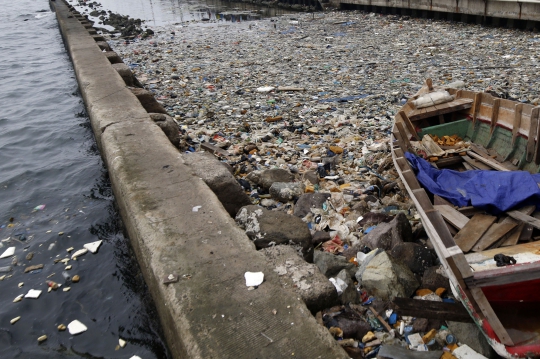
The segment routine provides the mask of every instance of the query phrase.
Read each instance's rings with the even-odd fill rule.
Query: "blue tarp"
[[[407,152],[406,157],[412,165],[417,175],[418,181],[431,193],[443,197],[453,204],[459,206],[473,206],[494,214],[498,214],[513,209],[517,209],[526,205],[536,205],[540,210],[540,189],[538,185],[540,181],[540,174],[531,174],[525,171],[507,171],[471,170],[463,172],[445,169],[440,170],[433,167],[425,160]]]

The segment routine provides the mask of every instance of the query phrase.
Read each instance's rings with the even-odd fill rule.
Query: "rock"
[[[341,317],[337,317],[337,325],[343,332],[343,338],[352,338],[360,340],[371,330],[370,324],[360,319],[356,319],[352,320],[347,318]]]
[[[247,175],[246,178],[248,180],[255,183],[263,188],[263,189],[268,190],[274,182],[292,182],[295,176],[288,171],[283,169],[268,169],[270,170],[254,171]]]
[[[364,259],[360,264],[360,266],[356,269],[355,276],[356,280],[358,281],[359,285],[362,285],[362,276],[364,272],[373,258],[375,258],[379,253],[383,252],[383,250],[379,248],[377,248],[368,253]]]
[[[120,57],[116,52],[112,51],[105,51],[107,52],[103,52],[103,53],[109,61],[112,64],[116,64],[123,63],[122,59]]]
[[[181,147],[180,146],[181,138],[180,140],[179,128],[177,124],[172,117],[164,114],[158,113],[149,113],[151,118],[162,130],[173,145],[177,148]]]
[[[356,267],[353,263],[349,263],[344,257],[335,255],[334,254],[317,250],[314,253],[314,264],[318,267],[322,274],[326,276],[327,278],[334,277],[345,268],[349,273],[353,273],[356,271]]]
[[[122,78],[127,86],[134,86],[135,84],[135,79],[130,67],[122,62],[120,63],[115,63],[111,65],[118,73]]]
[[[333,285],[318,269],[314,264],[306,263],[298,254],[295,249],[289,246],[281,245],[266,248],[261,250],[267,260],[279,277],[279,281],[282,287],[293,292],[303,300],[310,311],[315,312],[338,304],[338,295]]]
[[[297,182],[275,182],[270,186],[269,191],[270,195],[275,199],[281,202],[287,202],[297,198],[303,195],[305,188],[304,184]]]
[[[364,214],[362,219],[357,223],[361,226],[368,225],[378,225],[378,224],[383,222],[387,223],[391,221],[394,218],[383,213],[371,212],[369,212]]]
[[[241,208],[252,203],[242,187],[229,171],[228,167],[224,165],[208,152],[197,152],[188,154],[181,154],[181,157],[185,164],[193,171],[195,175],[201,178],[216,195],[229,214],[234,217]]]
[[[414,275],[407,266],[400,261],[390,256],[385,252],[381,252],[370,261],[362,276],[362,285],[369,294],[380,298],[384,300],[391,300],[395,297],[410,297],[415,291],[419,285]]]
[[[355,256],[358,251],[363,247],[366,246],[372,249],[379,248],[386,250],[391,250],[396,245],[400,243],[407,242],[412,240],[412,229],[407,218],[403,213],[399,213],[390,223],[381,223],[374,229],[367,234],[361,239],[360,243],[350,248],[343,253],[346,257],[348,259]]]
[[[295,205],[293,215],[303,218],[310,213],[312,208],[321,209],[326,200],[331,197],[330,193],[307,193],[301,195]]]
[[[316,171],[306,171],[303,175],[303,179],[308,181],[314,185],[319,183],[319,179],[318,175]]]
[[[439,273],[444,270],[442,266],[434,266],[426,269],[423,274],[421,286],[423,288],[429,289],[433,291],[437,290],[439,288],[445,288],[450,294],[451,292],[450,283],[448,278]]]
[[[72,335],[76,335],[84,332],[88,329],[87,328],[84,324],[77,320],[73,320],[73,321],[69,323],[67,327],[69,332]]]
[[[132,87],[128,87],[130,90],[137,98],[141,104],[148,113],[156,113],[167,114],[167,112],[161,104],[157,102],[152,92],[140,88]]]
[[[312,243],[315,248],[318,245],[331,239],[330,234],[329,232],[321,231],[316,231],[312,236]]]
[[[343,291],[340,297],[342,304],[350,304],[348,303],[357,304],[358,302],[358,293],[354,284],[352,280],[349,271],[346,269],[342,269],[336,277],[342,280],[348,286]]]
[[[311,242],[311,234],[306,223],[299,218],[282,212],[272,211],[254,205],[250,205],[241,208],[236,217],[236,221],[240,226],[244,228],[249,238],[253,240],[256,247],[260,249],[279,244],[288,244],[297,246],[304,259],[309,262],[313,262],[313,246]]]
[[[431,251],[424,247],[416,243],[410,242],[403,242],[405,243],[400,243],[394,246],[390,253],[393,257],[400,260],[415,274],[422,275],[427,268],[433,266],[433,257]]]
[[[488,358],[492,358],[496,357],[495,353],[492,347],[490,346],[485,337],[475,323],[464,323],[451,321],[447,321],[448,328],[451,332],[458,340],[460,342],[467,345],[475,351],[484,356]]]

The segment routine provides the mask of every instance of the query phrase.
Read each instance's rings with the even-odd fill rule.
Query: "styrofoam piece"
[[[478,353],[468,346],[464,344],[459,347],[452,352],[453,355],[458,359],[489,359],[484,356]]]
[[[259,286],[264,280],[264,273],[262,272],[246,272],[245,274],[246,286],[250,287],[255,286]]]
[[[92,253],[96,253],[100,246],[102,242],[102,240],[100,240],[93,242],[84,244],[83,247],[87,249]]]
[[[30,289],[26,295],[23,297],[28,298],[36,299],[39,298],[39,297],[42,292],[42,290],[38,290]]]
[[[82,248],[84,249],[81,249],[77,251],[72,255],[71,259],[74,260],[80,256],[81,256],[87,253],[88,251],[88,249],[86,248]]]
[[[87,328],[84,324],[77,320],[73,320],[73,321],[69,323],[67,327],[68,327],[69,333],[72,335],[76,335],[84,332],[88,329]]]
[[[9,257],[13,255],[14,255],[15,251],[15,247],[9,247],[0,255],[0,259]]]

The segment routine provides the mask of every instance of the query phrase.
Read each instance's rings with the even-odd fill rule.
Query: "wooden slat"
[[[481,289],[482,288],[469,288],[470,292],[473,298],[477,304],[480,308],[483,314],[488,321],[493,330],[499,339],[500,342],[506,345],[513,346],[514,344],[510,337],[508,333],[498,318]]]
[[[528,224],[534,227],[535,228],[540,229],[540,219],[535,218],[531,216],[525,214],[517,210],[513,210],[515,211],[510,211],[506,212],[506,214],[513,218],[526,224]]]
[[[439,211],[444,219],[458,229],[462,229],[469,222],[469,218],[462,214],[458,211],[451,207],[447,205],[435,205],[434,208]]]
[[[501,171],[510,171],[510,169],[509,169],[500,163],[493,159],[483,157],[479,155],[472,151],[467,151],[467,154],[472,157],[485,164],[493,168],[494,169]]]
[[[398,130],[397,126],[397,122],[394,126],[393,135],[398,143],[399,148],[403,150],[403,151],[407,151],[407,148],[405,143],[401,135]]]
[[[470,99],[462,98],[448,103],[447,107],[439,109],[435,106],[441,106],[439,105],[431,106],[424,108],[416,110],[409,114],[409,119],[413,122],[424,119],[437,116],[442,114],[458,112],[458,111],[466,109],[471,108],[473,101]]]
[[[531,112],[530,121],[530,126],[528,135],[527,150],[526,158],[527,162],[532,162],[534,157],[535,151],[535,137],[537,133],[538,127],[538,122],[540,111],[540,107],[534,107]]]
[[[537,116],[537,121],[536,140],[535,151],[534,156],[534,160],[535,164],[539,165],[540,163],[540,124],[538,124],[538,118]]]
[[[411,189],[412,190],[421,189],[421,187],[416,177],[412,171],[410,170],[405,170],[407,171],[402,171],[402,174]]]
[[[490,246],[501,238],[511,230],[517,226],[515,223],[493,223],[489,228],[475,245],[473,246],[472,251],[477,252],[482,251]]]
[[[443,168],[455,165],[463,162],[463,159],[459,156],[450,156],[452,157],[440,158],[434,163],[436,164],[438,168]]]
[[[466,156],[461,156],[465,162],[472,166],[476,169],[485,170],[492,170],[492,168],[482,163],[481,162],[471,158],[470,157],[465,155]]]
[[[434,200],[433,202],[434,206],[439,205],[445,205],[453,207],[453,206],[450,202],[443,198],[437,195],[434,195]]]
[[[403,144],[406,147],[402,147],[403,150],[407,150],[408,152],[415,153],[415,152],[411,145],[406,133],[403,123],[401,122],[396,121],[395,124],[401,137]]]
[[[488,215],[482,214],[476,214],[472,219],[468,221],[466,225],[460,230],[454,238],[454,240],[461,250],[466,253],[471,250],[471,249],[478,241],[496,219],[496,217]]]
[[[475,96],[473,105],[472,109],[473,125],[474,126],[476,122],[478,113],[481,105],[482,98],[482,94],[480,93],[476,93]]]
[[[517,225],[513,230],[503,237],[498,244],[491,247],[495,248],[499,246],[503,247],[516,245],[521,237],[521,233],[522,234],[525,227],[525,224],[518,221],[510,217],[506,217],[501,223],[513,223]],[[526,215],[529,215],[533,213],[536,207],[533,205],[529,205],[531,206],[526,206],[522,208],[518,209],[518,211]]]
[[[418,135],[414,127],[409,118],[404,111],[399,111],[398,115],[400,116],[411,135],[413,140],[419,140]]]
[[[478,213],[484,213],[485,211],[474,207],[472,206],[468,206],[464,207],[458,208],[458,211],[462,214],[468,217],[471,217]]]
[[[467,286],[471,288],[476,287],[495,286],[509,284],[519,282],[535,280],[540,278],[540,262],[534,262],[530,263],[517,263],[517,264],[500,268],[475,272],[473,277],[465,279]]]
[[[462,163],[462,164],[465,168],[467,170],[474,170],[478,168],[473,168],[469,163],[465,162]]]
[[[492,134],[496,126],[496,124],[498,120],[500,104],[500,99],[498,98],[494,100],[494,101],[492,109],[491,122],[491,129],[490,131]]]
[[[521,120],[522,116],[523,104],[519,103],[515,105],[514,112],[514,119],[512,133],[512,146],[514,146],[519,133],[519,129],[521,125]]]
[[[472,322],[472,319],[468,312],[465,308],[462,303],[450,303],[431,301],[427,301],[415,299],[395,297],[392,302],[397,306],[398,313],[403,316],[411,316],[419,318],[434,319],[444,318],[448,320],[460,322]]]
[[[442,244],[447,248],[451,248],[456,246],[454,238],[448,230],[446,224],[446,223],[440,213],[435,210],[431,210],[433,211],[426,212],[426,215],[430,221],[436,229],[438,234],[441,239]]]

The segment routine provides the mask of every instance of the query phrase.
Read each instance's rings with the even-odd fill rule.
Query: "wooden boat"
[[[442,196],[434,194],[421,180],[420,174],[406,153],[413,153],[425,158],[437,174],[445,173],[472,174],[471,170],[489,170],[489,175],[498,178],[510,174],[533,176],[539,172],[540,156],[540,128],[539,121],[540,107],[494,97],[490,94],[445,88],[434,88],[429,78],[420,91],[404,105],[395,117],[392,135],[392,154],[394,163],[404,185],[415,204],[424,227],[448,275],[455,294],[461,301],[497,353],[506,358],[540,358],[540,236],[536,233],[540,226],[540,212],[536,212],[535,201],[531,205],[507,209],[494,214],[473,206],[456,206]],[[445,89],[451,97],[450,101],[421,108],[416,104]],[[503,254],[508,261],[510,265],[496,266],[495,255]],[[450,169],[460,172],[444,171]]]

